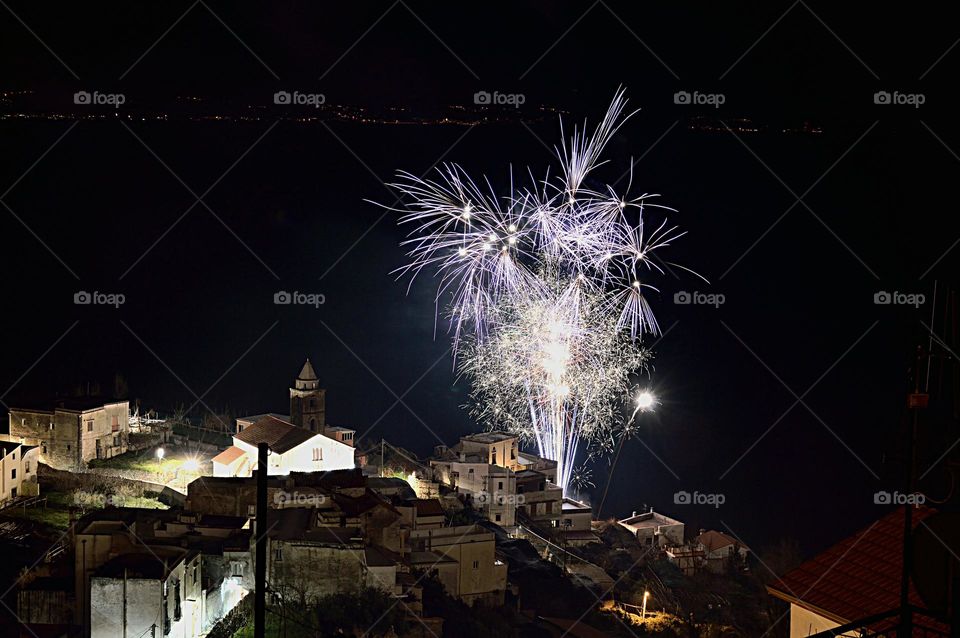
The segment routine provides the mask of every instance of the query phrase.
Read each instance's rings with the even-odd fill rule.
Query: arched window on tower
[[[316,419],[312,418],[311,418],[309,423],[309,427],[310,431],[315,432],[317,431],[317,426]]]
[[[315,400],[314,398],[310,398],[308,404],[309,402],[309,407],[311,410],[315,409]]]

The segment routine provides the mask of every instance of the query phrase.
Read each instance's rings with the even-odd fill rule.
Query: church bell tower
[[[325,389],[320,388],[318,378],[308,358],[290,390],[290,417],[293,424],[313,432],[323,433],[325,426]]]

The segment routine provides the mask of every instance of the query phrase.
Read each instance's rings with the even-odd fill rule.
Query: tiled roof
[[[228,465],[236,460],[245,454],[245,451],[238,447],[234,446],[230,446],[225,450],[214,457],[213,456],[212,462],[224,465]]]
[[[699,535],[696,539],[697,542],[704,546],[707,551],[710,552],[730,546],[739,544],[743,549],[750,549],[735,539],[721,532],[710,530]]]
[[[272,451],[281,454],[303,443],[317,435],[274,416],[265,416],[235,435],[235,438],[256,447],[260,442],[266,442]]]
[[[777,597],[799,605],[842,624],[865,617],[886,612],[898,607],[901,582],[904,511],[902,506],[794,569],[767,587],[770,593]],[[921,507],[913,510],[912,519],[913,526],[936,512],[933,508]],[[945,631],[945,627],[925,618],[916,617],[917,624]],[[922,603],[911,582],[910,599],[912,604],[922,607]]]

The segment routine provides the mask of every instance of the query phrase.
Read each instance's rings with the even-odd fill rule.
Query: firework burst
[[[663,260],[658,253],[684,234],[665,221],[646,227],[644,216],[646,208],[670,209],[650,203],[655,194],[630,195],[630,185],[621,193],[612,186],[593,188],[586,185],[587,178],[598,165],[605,145],[629,116],[624,114],[626,101],[622,90],[617,92],[603,120],[590,136],[578,129],[557,151],[561,173],[523,187],[516,187],[511,173],[509,194],[499,197],[485,178],[481,187],[456,164],[442,165],[434,178],[421,179],[403,171],[394,187],[408,200],[399,223],[413,226],[405,245],[410,262],[398,271],[412,280],[425,269],[437,278],[436,303],[449,306],[455,360],[472,385],[473,413],[484,425],[516,433],[525,443],[535,445],[539,455],[557,461],[557,483],[565,490],[586,474],[574,465],[580,452],[593,455],[607,453],[630,426],[620,410],[630,390],[632,375],[645,371],[651,354],[642,344],[643,335],[658,335],[659,327],[645,293],[658,290],[651,282],[669,266],[684,267]]]

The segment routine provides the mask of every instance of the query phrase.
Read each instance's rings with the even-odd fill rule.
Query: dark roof
[[[351,497],[346,495],[340,494],[335,495],[334,500],[344,514],[353,517],[358,516],[375,508],[381,506],[399,515],[399,512],[388,502],[368,489],[362,496],[356,497]]]
[[[274,416],[265,416],[240,432],[234,435],[237,439],[256,447],[261,442],[267,443],[272,451],[281,454],[292,449],[317,435]]]
[[[445,512],[439,500],[437,499],[414,499],[412,502],[418,517],[425,516],[445,516]]]
[[[173,548],[167,548],[153,545],[150,552],[136,553],[128,553],[117,556],[100,566],[95,572],[95,576],[112,577],[123,577],[125,573],[127,578],[154,579],[160,580],[166,578],[170,570],[187,557],[189,553]]]
[[[287,415],[276,413],[262,413],[260,414],[239,416],[235,419],[238,421],[242,421],[252,423],[264,417],[271,416],[285,421],[289,421],[290,417]]]
[[[16,442],[10,441],[0,441],[0,450],[3,450],[3,457],[10,453],[22,444]]]
[[[893,610],[898,607],[901,581],[904,508],[900,507],[868,526],[792,570],[768,586],[771,594],[842,623]],[[937,511],[931,508],[920,507],[913,510],[912,523],[914,527]],[[911,582],[910,599],[912,604],[922,607],[922,603]],[[939,626],[933,621],[916,616],[916,624]]]
[[[316,510],[311,508],[286,508],[284,509],[271,509],[268,515],[269,530],[268,534],[270,538],[286,541],[305,541],[328,544],[344,545],[362,542],[362,534],[359,528],[343,527],[313,527]]]
[[[397,564],[397,561],[392,558],[385,552],[379,548],[372,546],[368,546],[365,550],[365,561],[368,566],[393,566]]]
[[[129,401],[125,399],[121,399],[99,396],[82,396],[78,397],[69,397],[34,400],[25,399],[20,401],[10,403],[12,410],[20,410],[52,412],[56,409],[74,411],[84,411],[99,408],[104,406]]]

